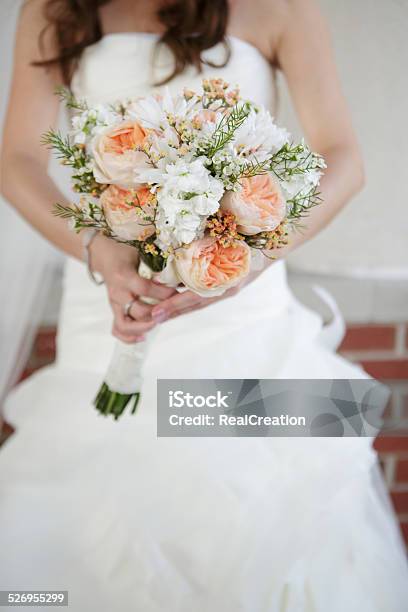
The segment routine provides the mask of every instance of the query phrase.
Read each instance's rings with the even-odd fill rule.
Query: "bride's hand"
[[[187,291],[174,295],[158,304],[152,309],[152,316],[162,321],[180,316],[187,313],[204,308],[216,302],[236,295],[242,288],[254,280],[259,275],[260,271],[250,273],[239,285],[228,290],[220,296],[212,298],[202,297],[191,291]]]
[[[175,294],[175,290],[143,278],[136,272],[139,259],[136,249],[125,245],[119,244],[99,234],[93,241],[90,248],[93,268],[103,276],[107,288],[109,300],[114,314],[114,319],[112,332],[115,337],[127,343],[139,342],[144,340],[144,334],[164,319],[156,313],[152,318],[153,306],[143,303],[140,298],[145,297],[160,301],[166,300]],[[128,317],[125,313],[125,305],[132,302]]]
[[[235,295],[241,290],[241,285],[228,290],[220,296],[212,298],[204,298],[190,291],[186,291],[178,294],[162,302],[154,307],[152,313],[152,317],[159,317],[161,321],[177,317],[190,312],[204,308],[213,303]]]

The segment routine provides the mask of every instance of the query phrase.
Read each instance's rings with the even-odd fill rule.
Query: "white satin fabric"
[[[408,605],[408,572],[397,526],[386,500],[381,498],[372,480],[376,458],[369,439],[156,439],[155,388],[156,378],[363,378],[365,373],[333,354],[318,316],[297,303],[288,288],[284,263],[276,263],[236,296],[161,325],[151,339],[143,369],[144,383],[141,405],[136,416],[125,415],[117,424],[98,415],[90,404],[106,369],[113,345],[110,329],[112,317],[104,288],[92,285],[82,264],[71,260],[66,264],[64,296],[58,335],[58,362],[16,388],[7,405],[7,417],[18,429],[0,452],[0,589],[69,589],[72,611],[217,612],[404,612]],[[156,37],[142,34],[109,35],[86,51],[73,83],[76,94],[95,102],[148,93],[151,80],[150,61]],[[266,60],[249,44],[231,37],[232,58],[226,69],[205,68],[205,76],[217,75],[240,84],[244,95],[272,107],[274,95],[274,76]],[[197,86],[201,78],[190,71],[170,83],[173,90]],[[221,46],[208,52],[213,61],[223,57]],[[159,59],[163,66],[170,59],[163,50]]]

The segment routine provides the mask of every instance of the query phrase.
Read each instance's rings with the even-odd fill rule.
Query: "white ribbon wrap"
[[[142,365],[146,354],[146,342],[134,344],[127,344],[117,340],[106,376],[105,381],[111,391],[126,395],[131,395],[140,392],[142,383],[141,372]]]
[[[127,344],[117,339],[107,373],[105,377],[105,382],[111,391],[126,395],[132,395],[141,392],[142,380],[141,374],[143,363],[145,359],[149,342],[147,341],[131,344]],[[138,271],[139,275],[150,280],[154,274],[148,266],[141,262]],[[140,298],[145,302],[151,304],[156,304],[158,301],[150,298]],[[149,341],[156,330],[151,330],[148,334]]]

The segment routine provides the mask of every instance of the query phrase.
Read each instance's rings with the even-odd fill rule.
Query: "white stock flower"
[[[158,170],[154,176],[159,187],[157,191],[158,207],[158,213],[156,219],[156,224],[158,231],[158,243],[160,247],[167,246],[178,246],[182,244],[188,244],[203,232],[205,219],[209,215],[214,213],[218,210],[220,201],[224,191],[222,182],[211,176],[200,159],[190,162],[180,159],[174,163],[166,164],[164,170]]]

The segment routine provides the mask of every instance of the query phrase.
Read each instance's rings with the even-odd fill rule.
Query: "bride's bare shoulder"
[[[314,21],[321,15],[317,0],[231,0],[231,29],[241,32],[241,36],[258,48],[262,53],[272,61],[276,59],[278,49],[280,42],[285,35],[293,29],[296,29],[306,23],[308,28],[313,27]]]
[[[254,46],[258,48],[264,56],[273,61],[278,41],[287,21],[290,10],[289,0],[231,0],[230,9],[230,21],[229,28],[231,33],[246,40]]]

